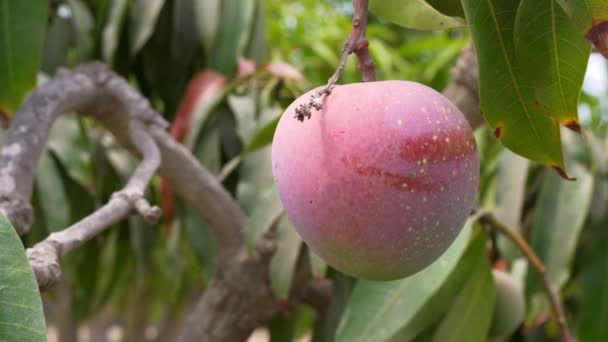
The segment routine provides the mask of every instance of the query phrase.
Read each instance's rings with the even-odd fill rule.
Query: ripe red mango
[[[312,110],[312,118],[300,122],[295,118],[296,108],[310,99],[320,88],[303,95],[288,107],[279,122],[274,136],[272,148],[272,169],[279,196],[289,218],[302,238],[312,250],[333,267],[350,275],[373,280],[391,280],[411,275],[425,268],[446,251],[461,230],[471,210],[476,197],[479,172],[478,153],[471,129],[461,112],[448,100],[435,90],[417,83],[405,81],[381,81],[336,86],[330,95],[322,97],[322,110]]]

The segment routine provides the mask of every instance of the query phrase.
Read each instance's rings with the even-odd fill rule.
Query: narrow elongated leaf
[[[225,78],[218,73],[212,70],[203,70],[195,75],[188,86],[171,128],[171,134],[179,141],[185,141],[185,144],[192,149],[195,141],[203,127],[214,105],[220,98],[225,86]]]
[[[608,281],[608,256],[604,253],[594,260],[592,264],[588,264],[582,273],[583,297],[581,304],[581,313],[577,339],[582,342],[602,341],[608,334],[608,326],[606,322],[608,319],[608,288],[606,284]]]
[[[221,0],[192,0],[194,3],[197,27],[204,48],[208,53],[212,49],[220,18],[220,10]]]
[[[40,203],[43,215],[40,219],[44,220],[46,225],[50,232],[58,231],[68,227],[71,222],[71,208],[68,204],[69,200],[65,185],[60,172],[50,152],[45,151],[41,158],[36,175],[36,186],[39,191]]]
[[[310,261],[312,274],[314,278],[320,279],[325,277],[325,274],[327,270],[328,266],[325,261],[309,249],[308,250]]]
[[[608,198],[608,183],[596,176],[595,181],[594,197],[586,230],[585,243],[579,250],[585,250],[585,256],[580,264],[582,268],[580,280],[582,287],[582,298],[580,304],[580,315],[577,338],[581,342],[588,342],[599,341],[608,336],[608,326],[606,322],[608,318],[608,288],[606,284],[608,280],[608,255],[605,251],[608,244],[608,237],[606,228],[608,224],[608,214],[605,209]]]
[[[214,42],[210,57],[209,67],[218,71],[225,75],[234,75],[236,68],[237,58],[241,56],[244,50],[247,39],[250,35],[255,6],[255,0],[223,0],[221,7],[221,13],[218,30]]]
[[[566,12],[576,26],[581,32],[588,33],[589,31],[595,23],[601,23],[603,18],[605,20],[608,15],[608,3],[604,0],[556,0]]]
[[[535,220],[530,239],[531,246],[546,266],[549,280],[556,288],[561,288],[570,277],[570,263],[574,255],[575,251],[584,222],[589,210],[593,189],[593,177],[584,169],[580,167],[573,168],[574,174],[578,178],[576,182],[565,182],[556,175],[552,173],[548,175],[542,188],[539,197]],[[542,292],[539,279],[532,273],[527,280],[527,292],[532,299],[529,315],[533,316],[548,309],[548,304]]]
[[[496,214],[499,219],[513,229],[519,232],[521,228],[520,222],[524,200],[529,164],[528,160],[513,153],[505,149],[500,158],[499,165],[499,170],[496,179]],[[512,260],[521,254],[519,250],[505,237],[501,235],[498,238],[499,247],[501,254]]]
[[[0,339],[4,341],[21,341],[28,342],[45,341],[46,331],[42,303],[37,283],[26,256],[24,248],[14,229],[6,218],[0,213],[0,265],[3,265],[0,269]]]
[[[0,112],[10,116],[15,113],[24,98],[25,94],[35,87],[37,74],[40,67],[43,44],[47,22],[48,0],[22,1],[0,0]]]
[[[469,279],[460,293],[443,321],[439,326],[433,338],[433,342],[454,341],[481,342],[486,341],[493,313],[495,300],[495,287],[489,262],[482,254],[477,259],[476,267],[471,271]]]
[[[452,16],[464,17],[464,12],[460,0],[426,0],[426,2],[436,9],[442,13],[447,15]]]
[[[463,6],[474,42],[479,64],[479,81],[481,110],[497,136],[503,144],[514,152],[528,158],[557,168],[563,172],[564,166],[558,122],[545,114],[535,103],[535,97],[530,81],[522,72],[516,58],[513,33],[518,2],[509,0],[462,0]]]
[[[415,317],[417,313],[432,297],[446,280],[464,252],[471,234],[470,224],[466,226],[451,247],[436,261],[428,267],[420,272],[402,280],[378,282],[360,280],[356,286],[349,300],[337,332],[336,341],[382,341],[392,336],[409,323]]]
[[[569,276],[569,265],[574,253],[583,224],[588,213],[593,191],[593,177],[583,167],[577,167],[572,169],[577,178],[577,182],[565,182],[554,174],[549,174],[541,190],[536,211],[536,215],[530,239],[531,245],[546,266],[549,279],[553,285],[559,288],[565,283]]]
[[[476,233],[456,267],[450,274],[448,278],[441,286],[441,287],[416,314],[411,321],[396,334],[389,339],[390,342],[406,342],[420,337],[421,333],[429,328],[441,318],[452,305],[457,295],[462,289],[464,284],[471,276],[480,259],[485,258],[485,252],[486,236],[480,230]]]
[[[251,209],[251,213],[247,219],[245,232],[248,250],[252,251],[256,242],[272,225],[277,223],[277,219],[281,218],[283,210],[276,188],[273,186],[259,193]]]
[[[522,0],[518,10],[515,26],[515,50],[523,73],[531,80],[540,109],[550,116],[554,117],[562,124],[575,130],[580,129],[578,122],[577,108],[580,93],[590,52],[590,45],[575,27],[561,7],[552,0]]]
[[[268,123],[255,133],[248,144],[244,149],[242,153],[244,155],[251,153],[270,144],[272,141],[276,127],[277,127],[280,116],[279,116],[274,119]]]
[[[270,283],[275,295],[279,298],[287,299],[291,286],[296,263],[302,242],[293,225],[289,220],[286,215],[283,215],[278,224],[277,229],[277,250],[271,261],[270,268]]]
[[[109,10],[107,22],[103,30],[102,41],[102,55],[104,60],[111,65],[114,60],[114,55],[118,47],[121,31],[126,18],[126,13],[128,8],[127,4],[127,0],[112,0],[111,8]]]
[[[166,0],[136,0],[134,4],[134,9],[131,13],[130,30],[131,49],[130,50],[131,56],[134,56],[148,40],[152,34],[159,14]]]
[[[450,17],[441,13],[427,3],[423,0],[410,0],[406,1],[398,0],[371,0],[369,6],[370,11],[375,14],[394,23],[404,27],[422,30],[444,29],[464,26],[464,22],[458,18]]]
[[[312,342],[335,342],[335,336],[341,317],[354,286],[356,283],[356,279],[330,268],[329,275],[332,280],[332,293],[330,306],[326,314],[318,318],[315,324],[312,338]]]

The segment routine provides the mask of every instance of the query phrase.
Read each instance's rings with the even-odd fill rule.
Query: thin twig
[[[339,78],[345,66],[348,56],[353,53],[357,55],[359,62],[359,68],[364,82],[368,82],[375,81],[375,71],[373,61],[369,52],[366,36],[366,28],[368,17],[368,0],[353,0],[354,13],[353,16],[352,28],[348,38],[343,46],[341,56],[337,67],[334,73],[329,79],[327,85],[312,95],[309,102],[303,104],[296,109],[296,118],[300,121],[311,117],[311,109],[322,110],[322,96],[330,94]]]
[[[544,290],[551,305],[553,313],[558,323],[561,334],[562,341],[567,342],[573,342],[574,340],[571,335],[568,327],[565,314],[556,290],[550,282],[545,266],[522,236],[516,231],[497,219],[494,214],[488,211],[482,211],[479,217],[479,221],[483,224],[495,229],[510,239],[528,260],[536,270],[542,280]]]
[[[61,276],[60,265],[60,259],[71,251],[80,247],[85,243],[98,235],[114,224],[126,218],[134,211],[141,215],[146,221],[153,222],[158,220],[161,213],[158,207],[150,205],[143,195],[154,173],[158,170],[161,162],[159,150],[153,138],[141,127],[133,127],[130,129],[132,142],[144,158],[123,189],[113,194],[109,202],[75,224],[61,231],[50,234],[47,238],[27,250],[28,259],[33,270],[40,288],[44,290],[51,287],[59,281]],[[140,126],[140,123],[133,122],[133,126]]]

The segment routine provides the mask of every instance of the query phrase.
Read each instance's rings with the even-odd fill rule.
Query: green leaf
[[[553,173],[548,174],[538,199],[535,219],[530,239],[531,246],[536,252],[547,268],[548,277],[552,284],[558,288],[564,284],[569,276],[569,265],[574,254],[580,233],[588,213],[593,192],[594,177],[577,164],[572,173],[577,177],[577,182],[566,182]]]
[[[132,4],[134,8],[131,12],[131,16],[129,32],[130,34],[131,47],[130,52],[131,56],[135,56],[151,36],[154,30],[158,16],[166,0],[137,0]]]
[[[41,63],[41,57],[47,21],[48,1],[44,0],[24,1],[0,0],[0,84],[0,111],[10,115],[15,114],[27,92],[31,91],[36,85],[37,74]]]
[[[314,278],[320,279],[325,278],[325,276],[328,266],[326,262],[324,260],[309,249],[308,250],[312,274]]]
[[[293,225],[285,214],[283,215],[278,224],[276,233],[278,246],[276,251],[271,261],[270,268],[270,279],[271,287],[278,298],[287,299],[291,288],[296,262],[301,248],[302,242]]]
[[[583,296],[580,305],[581,310],[577,337],[579,341],[584,342],[602,341],[608,334],[608,326],[606,322],[608,319],[608,288],[606,284],[608,281],[608,256],[604,253],[598,258],[594,259],[591,264],[586,265],[582,273],[582,292]]]
[[[404,27],[422,30],[426,30],[445,29],[457,27],[463,27],[464,23],[461,19],[447,16],[438,11],[423,0],[410,0],[406,1],[398,0],[371,0],[369,6],[370,11],[374,14],[379,16],[396,24]]]
[[[440,288],[415,315],[410,322],[389,339],[390,342],[404,342],[419,338],[421,333],[430,328],[444,315],[448,308],[452,307],[456,297],[461,290],[464,284],[470,277],[480,259],[485,258],[486,235],[479,230],[472,239],[464,254],[458,262],[457,266],[450,274],[446,281],[442,284]]]
[[[39,200],[43,216],[38,219],[44,220],[49,232],[54,232],[62,230],[70,225],[71,221],[71,208],[68,204],[69,200],[63,178],[50,152],[45,151],[40,159],[35,181],[38,190]]]
[[[94,42],[93,32],[95,23],[93,16],[87,5],[80,0],[68,0],[68,3],[71,9],[72,15],[72,22],[74,31],[76,47],[76,56],[75,61],[78,62],[88,60],[92,58],[92,53]]]
[[[214,40],[218,27],[220,16],[220,10],[221,0],[192,0],[194,4],[196,18],[197,28],[202,41],[203,46],[206,52],[210,52],[213,46]]]
[[[593,24],[601,22],[608,16],[608,3],[604,0],[556,0],[565,11],[579,30],[580,31],[586,34],[591,28]]]
[[[464,17],[464,12],[460,0],[426,0],[426,2],[439,11],[444,14],[451,16]]]
[[[104,61],[110,64],[113,64],[115,53],[118,47],[123,25],[127,16],[128,2],[127,0],[112,0],[111,8],[109,9],[108,20],[103,30],[102,39],[102,54]]]
[[[4,341],[21,341],[26,342],[45,341],[46,331],[42,303],[36,280],[28,262],[24,248],[14,229],[6,218],[0,214],[0,265],[3,265],[0,269],[0,338]]]
[[[360,280],[356,286],[349,300],[337,332],[336,341],[382,341],[392,336],[414,319],[417,313],[432,297],[446,280],[464,252],[471,234],[470,224],[466,224],[454,243],[441,257],[428,267],[420,272],[402,280],[378,282]]]
[[[530,238],[530,245],[547,268],[547,275],[551,284],[558,289],[562,287],[570,277],[570,264],[574,255],[583,225],[588,213],[593,192],[593,176],[581,167],[575,164],[574,175],[578,178],[576,182],[566,182],[553,173],[548,174],[542,188],[537,202],[536,215]],[[528,276],[527,291],[533,298],[531,315],[547,309],[545,297],[543,296],[538,277],[532,275]]]
[[[45,40],[43,48],[43,56],[41,66],[41,70],[48,75],[54,75],[57,68],[67,65],[69,51],[73,44],[73,27],[70,18],[68,18],[55,14],[50,25],[46,31]]]
[[[198,212],[188,206],[185,206],[185,218],[184,223],[188,241],[201,267],[203,274],[207,280],[211,279],[215,268],[214,258],[217,254],[218,248],[214,238],[207,223],[202,220]]]
[[[284,214],[282,205],[275,187],[273,185],[258,193],[253,203],[251,203],[251,212],[247,219],[245,233],[248,251],[253,251],[255,244],[272,225],[277,223],[277,220]]]
[[[274,135],[275,130],[278,124],[279,120],[281,116],[279,116],[274,119],[268,123],[255,133],[251,139],[248,144],[243,150],[242,154],[243,156],[258,150],[266,146],[271,143]]]
[[[312,342],[334,342],[337,329],[348,300],[357,281],[356,279],[330,268],[328,273],[332,281],[332,292],[330,305],[326,314],[318,317],[313,331]]]
[[[233,75],[236,70],[237,57],[242,56],[246,42],[250,35],[252,22],[255,6],[255,0],[223,0],[218,30],[213,44],[213,48],[210,56],[209,67],[218,71],[225,75]]]
[[[518,232],[521,232],[521,219],[529,167],[529,161],[505,149],[502,153],[499,163],[499,170],[496,176],[496,215],[499,220]],[[518,249],[505,237],[501,235],[498,238],[500,252],[510,260],[514,260],[520,253]]]
[[[264,148],[248,154],[241,162],[239,168],[240,181],[237,187],[237,199],[245,211],[250,213],[252,208],[258,201],[261,193],[270,187],[274,187],[274,181],[271,168],[272,164],[270,146]]]
[[[525,157],[564,170],[564,164],[558,123],[552,118],[546,115],[535,103],[535,95],[529,79],[523,74],[516,57],[513,33],[518,2],[510,0],[462,0],[463,5],[475,45],[479,64],[480,106],[483,114],[502,143],[512,151]]]
[[[514,36],[516,53],[522,71],[532,82],[540,110],[553,117],[562,124],[575,129],[578,128],[577,107],[590,52],[590,45],[574,26],[561,7],[556,4],[554,0],[522,0],[517,13]]]
[[[454,341],[481,342],[486,341],[494,309],[495,295],[495,287],[492,276],[490,264],[483,253],[478,256],[476,265],[470,274],[467,282],[462,290],[458,295],[454,303],[445,318],[439,326],[433,338],[433,342]]]

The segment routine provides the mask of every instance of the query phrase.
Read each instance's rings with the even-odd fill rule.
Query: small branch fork
[[[542,262],[535,253],[522,236],[516,231],[497,219],[491,212],[483,210],[477,213],[480,223],[498,231],[510,239],[528,260],[537,272],[542,280],[543,288],[549,300],[554,315],[558,323],[563,342],[575,342],[569,330],[565,314],[556,290],[551,284],[547,274],[546,268]]]
[[[368,17],[368,0],[353,0],[354,14],[353,16],[352,29],[348,38],[344,44],[338,66],[325,87],[313,94],[309,102],[297,108],[295,118],[303,122],[305,118],[310,119],[312,109],[322,110],[322,96],[330,94],[339,78],[345,66],[348,56],[353,53],[357,55],[359,62],[359,68],[364,82],[376,81],[375,72],[373,61],[369,52],[366,36],[366,28]]]

